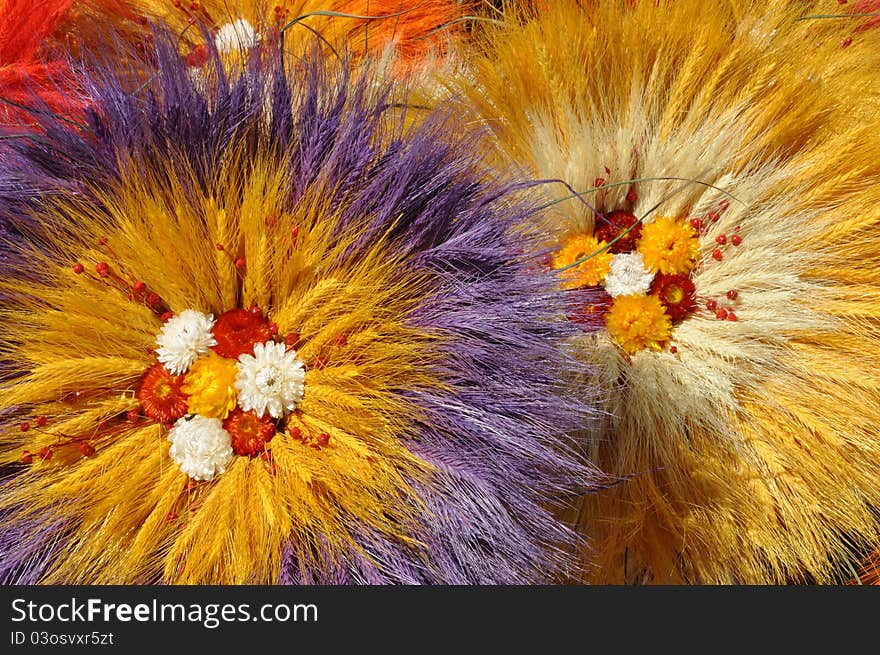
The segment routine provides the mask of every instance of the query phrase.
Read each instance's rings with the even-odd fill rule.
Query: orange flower
[[[691,225],[684,221],[660,217],[655,222],[643,225],[641,238],[638,245],[638,250],[643,256],[645,263],[649,270],[669,275],[687,274],[692,271],[700,256],[700,243],[697,233]]]
[[[617,297],[606,317],[606,323],[609,333],[627,353],[632,354],[645,348],[657,351],[671,338],[672,324],[669,316],[665,313],[663,305],[657,297],[652,295],[628,295]]]
[[[613,254],[607,249],[598,253],[606,244],[589,234],[577,234],[570,236],[553,257],[553,267],[558,271],[586,257],[590,257],[578,265],[567,269],[561,273],[564,288],[571,289],[597,285],[601,283],[609,272]]]
[[[236,359],[242,354],[248,354],[253,355],[253,348],[256,343],[262,343],[271,339],[272,334],[269,322],[260,313],[238,308],[227,311],[219,316],[211,331],[217,343],[212,349],[223,357]]]
[[[137,395],[143,413],[151,419],[165,423],[172,423],[187,413],[188,403],[187,395],[182,390],[186,375],[173,375],[160,363],[155,363],[143,376]]]
[[[208,356],[198,359],[191,367],[182,388],[189,395],[188,412],[210,418],[224,419],[237,404],[237,391],[235,387],[235,380],[237,373],[236,360],[221,357],[212,351]]]
[[[253,456],[264,451],[266,443],[275,435],[276,427],[271,418],[266,415],[259,417],[252,411],[246,412],[236,407],[224,422],[223,426],[230,434],[232,438],[232,450],[239,455]]]

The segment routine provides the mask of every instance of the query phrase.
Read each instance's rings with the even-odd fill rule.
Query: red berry
[[[84,272],[84,265],[78,262],[73,265],[73,270],[76,274],[80,274]]]
[[[206,64],[210,53],[206,45],[202,44],[192,49],[189,54],[184,57],[184,61],[186,65],[195,68],[201,68]]]
[[[109,265],[105,262],[101,262],[96,265],[95,269],[98,274],[102,277],[106,277],[110,274],[110,269]]]
[[[146,289],[146,285],[144,282],[140,281],[136,281],[133,286],[133,290],[137,293],[141,293],[142,292]]]
[[[291,346],[295,345],[300,339],[300,334],[293,332],[286,334],[285,341],[286,345]]]
[[[738,291],[736,290],[729,290],[726,294],[726,296],[729,300],[734,301],[737,299],[738,295]]]
[[[132,424],[137,423],[140,417],[139,410],[135,409],[127,411],[126,418],[127,422]]]
[[[270,334],[270,335],[274,336],[278,334],[278,327],[276,323],[273,323],[269,325],[268,330]]]
[[[235,260],[235,267],[239,270],[243,270],[246,266],[246,258],[242,257],[240,257]]]
[[[716,222],[719,220],[720,216],[721,215],[717,212],[713,211],[708,214],[708,219],[712,221],[712,222]]]
[[[717,248],[713,250],[712,255],[713,259],[720,261],[723,259],[723,254],[721,250]]]
[[[694,218],[689,220],[689,222],[692,228],[698,231],[702,229],[703,225],[702,226],[702,221],[698,218]]]
[[[33,458],[32,454],[28,451],[24,450],[20,459],[21,463],[28,464],[32,463]]]
[[[731,242],[733,246],[739,246],[742,242],[742,238],[740,235],[736,234],[731,237]]]
[[[709,311],[715,311],[717,308],[717,302],[711,299],[706,302],[706,306]]]
[[[95,448],[90,444],[86,442],[82,442],[79,447],[79,450],[84,456],[89,457],[93,456],[95,453]]]
[[[48,447],[44,447],[38,452],[38,456],[43,460],[51,459],[52,455],[52,450]]]
[[[676,346],[671,346],[669,350],[671,354],[677,354],[678,350]]]
[[[630,190],[627,194],[626,196],[626,200],[631,203],[633,203],[637,202],[638,198],[638,194],[634,190]]]
[[[160,318],[163,322],[167,322],[169,320],[174,316],[173,312],[169,311],[167,311],[162,314]]]
[[[322,433],[318,435],[317,440],[318,444],[323,447],[328,445],[330,439],[330,435],[326,433]]]
[[[716,314],[716,318],[720,320],[724,320],[727,319],[728,315],[728,311],[726,309],[722,308],[717,310]]]
[[[723,234],[716,237],[716,242],[721,245],[725,245],[727,243],[727,239],[726,235],[723,235]]]
[[[248,312],[253,316],[257,317],[261,317],[262,315],[262,310],[256,305],[252,305],[252,306],[248,308]]]
[[[300,440],[302,437],[302,430],[299,428],[295,427],[291,429],[289,433],[291,438],[294,439]]]
[[[734,312],[730,311],[727,315],[727,320],[731,321],[736,322],[738,319],[737,315]]]
[[[594,182],[594,187],[601,187],[605,185],[607,180],[603,179],[605,178],[597,177]]]
[[[726,211],[729,207],[730,203],[729,200],[725,199],[721,201],[720,200],[719,207],[722,211]]]
[[[30,428],[30,423],[26,421],[21,423],[20,428],[22,432],[27,432]]]
[[[216,246],[215,246],[218,251],[223,251],[225,250],[225,246],[221,243],[217,243]]]
[[[47,424],[47,419],[45,415],[41,415],[36,418],[36,425],[39,427],[43,427]]]

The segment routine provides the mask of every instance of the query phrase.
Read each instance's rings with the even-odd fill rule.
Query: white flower
[[[169,450],[169,455],[182,471],[194,480],[211,480],[216,475],[224,473],[233,453],[231,445],[231,435],[222,427],[222,422],[218,419],[196,415],[189,417],[183,417],[176,422],[167,435],[172,444]]]
[[[213,315],[206,315],[193,310],[185,310],[179,314],[169,319],[162,328],[156,340],[157,348],[156,352],[158,361],[164,364],[171,373],[176,375],[186,372],[195,360],[202,354],[206,354],[211,346],[216,345],[216,341],[211,332],[214,322]]]
[[[255,47],[259,44],[259,36],[256,32],[254,27],[245,19],[238,19],[232,23],[228,23],[219,28],[214,39],[217,50],[221,53],[227,53],[239,50],[247,51]]]
[[[615,297],[622,295],[643,295],[647,293],[655,275],[646,269],[642,254],[635,251],[635,253],[614,254],[610,266],[610,270],[604,281],[605,289],[610,296]]]
[[[286,412],[293,411],[303,396],[305,376],[304,364],[297,356],[296,351],[287,351],[285,344],[281,343],[268,342],[254,345],[254,355],[243,354],[239,356],[237,367],[239,371],[234,384],[239,393],[238,402],[243,411],[254,411],[258,416],[267,412],[274,418],[282,418]]]

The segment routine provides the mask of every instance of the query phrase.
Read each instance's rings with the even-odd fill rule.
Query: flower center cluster
[[[259,390],[266,394],[272,394],[277,392],[279,380],[283,377],[280,369],[274,365],[270,365],[259,371],[256,377],[256,385]]]
[[[169,452],[174,461],[193,479],[208,480],[225,471],[233,455],[252,456],[260,454],[304,396],[305,366],[292,347],[274,341],[273,336],[277,331],[258,310],[233,309],[216,318],[190,309],[169,317],[156,340],[157,362],[143,376],[137,394],[143,414],[166,425],[172,445]]]
[[[631,355],[643,349],[660,351],[666,348],[675,353],[677,348],[671,345],[675,326],[688,318],[697,309],[697,289],[693,277],[701,256],[700,236],[708,231],[708,222],[718,221],[719,212],[711,212],[706,220],[662,217],[644,225],[630,212],[618,210],[598,218],[594,232],[573,234],[562,244],[553,259],[553,267],[559,271],[563,287],[567,289],[583,288],[595,290],[598,301],[569,313],[570,320],[589,323],[601,314],[609,334],[622,350]],[[716,300],[708,299],[706,308],[716,313],[716,318],[736,321],[736,315],[731,309],[719,308]],[[714,260],[721,261],[724,253],[717,247],[711,255]],[[737,247],[743,240],[736,234],[729,242]],[[728,245],[727,236],[716,237],[718,245]],[[734,289],[727,294],[728,300],[736,300],[738,293]],[[728,204],[722,203],[721,210],[725,210]]]

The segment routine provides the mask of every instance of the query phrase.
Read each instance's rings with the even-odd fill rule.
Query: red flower
[[[186,375],[173,375],[160,363],[156,363],[144,374],[137,394],[143,413],[151,419],[165,423],[172,423],[187,413],[188,397],[181,389],[185,379]]]
[[[217,320],[212,331],[217,344],[212,349],[224,358],[236,359],[242,354],[248,354],[253,355],[253,348],[256,343],[261,343],[271,340],[272,334],[268,320],[260,314],[243,309],[233,309],[222,314]]]
[[[232,448],[235,454],[253,456],[265,451],[265,444],[275,435],[276,427],[271,418],[266,415],[259,417],[252,411],[245,412],[236,407],[223,423],[224,427],[230,434],[232,438]]]
[[[605,216],[605,220],[597,216],[597,224],[593,235],[602,242],[610,243],[628,228],[635,225],[627,234],[611,245],[610,252],[617,254],[630,252],[634,251],[641,234],[642,227],[636,216],[626,210],[616,210]]]
[[[658,297],[665,308],[667,313],[673,321],[682,321],[695,306],[695,285],[687,275],[679,274],[674,275],[658,274],[653,280],[650,291],[654,295]]]

